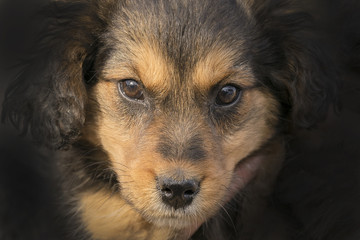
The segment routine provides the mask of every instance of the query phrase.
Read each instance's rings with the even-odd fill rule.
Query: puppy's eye
[[[220,106],[229,105],[235,102],[239,99],[240,95],[240,89],[232,85],[225,85],[225,86],[221,88],[217,94],[215,103]]]
[[[119,82],[119,86],[120,92],[123,96],[132,100],[144,100],[143,89],[141,85],[136,81],[132,79],[125,79],[127,80],[122,80]]]

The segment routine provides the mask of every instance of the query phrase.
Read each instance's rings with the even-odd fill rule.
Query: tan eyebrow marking
[[[252,85],[256,82],[250,68],[246,64],[234,67],[234,58],[236,55],[233,50],[221,49],[213,50],[197,63],[193,72],[192,76],[194,80],[194,84],[200,89],[207,91],[212,87],[222,80],[231,76],[236,76],[236,81],[241,85],[247,86]]]
[[[160,92],[164,92],[169,91],[170,87],[172,86],[173,72],[174,67],[172,66],[171,61],[168,61],[164,55],[163,55],[158,46],[147,41],[145,41],[140,44],[131,44],[129,47],[131,54],[130,60],[129,58],[129,63],[110,63],[111,66],[104,70],[104,77],[107,79],[117,79],[119,80],[127,78],[134,78],[134,79],[142,82],[145,87],[154,91]]]

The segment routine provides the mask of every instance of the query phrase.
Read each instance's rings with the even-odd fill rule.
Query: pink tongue
[[[265,157],[261,155],[257,155],[246,159],[240,162],[237,166],[234,172],[232,179],[232,181],[227,194],[225,198],[225,203],[231,200],[237,192],[246,186],[254,177],[255,176],[258,169],[265,158]]]

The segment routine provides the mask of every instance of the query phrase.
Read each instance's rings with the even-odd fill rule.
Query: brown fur
[[[14,124],[27,130],[28,126],[38,141],[58,150],[60,166],[63,172],[64,190],[85,231],[94,239],[105,240],[132,239],[186,239],[192,237],[202,239],[250,239],[256,232],[255,228],[267,205],[267,199],[284,157],[286,136],[291,128],[311,126],[324,115],[333,97],[333,83],[321,81],[327,76],[321,69],[316,46],[306,38],[308,32],[301,27],[304,16],[285,3],[283,8],[273,8],[272,2],[266,1],[261,7],[250,1],[215,0],[201,1],[181,0],[125,1],[58,1],[53,6],[59,13],[58,17],[48,16],[49,22],[41,43],[39,59],[51,59],[39,76],[49,82],[29,83],[31,92],[17,82],[8,91],[3,110]],[[162,196],[160,181],[163,177],[178,183],[189,180],[199,183],[199,189],[189,205],[178,208],[167,204]],[[137,81],[144,94],[144,100],[128,98],[119,88],[119,83],[130,79]],[[239,98],[230,104],[218,103],[218,94],[224,86],[234,86],[239,92]],[[16,97],[24,92],[29,105],[19,105]],[[29,67],[29,76],[38,75]],[[56,46],[54,52],[46,50]],[[10,109],[10,105],[18,106]]]
[[[96,117],[95,121],[86,124],[85,133],[90,132],[86,129],[93,129],[94,136],[86,136],[86,140],[101,146],[109,156],[112,168],[117,175],[118,180],[121,184],[123,198],[149,221],[161,226],[169,224],[172,228],[177,229],[201,222],[213,215],[224,202],[224,197],[235,193],[224,191],[229,188],[235,167],[239,162],[266,143],[275,133],[272,126],[276,125],[278,107],[276,101],[272,99],[271,94],[256,88],[243,89],[241,107],[237,113],[245,119],[250,118],[240,129],[235,132],[224,134],[221,124],[216,131],[210,131],[211,127],[200,109],[190,108],[190,105],[196,106],[196,102],[191,102],[184,106],[180,105],[175,111],[181,113],[178,120],[172,120],[167,111],[174,111],[174,104],[170,110],[160,111],[149,116],[145,113],[135,120],[124,114],[124,103],[118,101],[117,81],[100,81],[93,89],[90,94],[90,99],[96,102],[97,108],[91,111]],[[201,179],[202,190],[192,205],[193,210],[189,210],[190,216],[197,212],[197,216],[192,217],[186,216],[186,223],[181,220],[183,216],[179,215],[179,220],[173,221],[160,219],[168,214],[161,202],[157,193],[155,181],[156,177],[166,174],[180,179],[189,177]],[[158,57],[156,63],[150,66],[146,64],[155,58],[148,59],[141,51],[139,58],[135,53],[135,59],[143,59],[143,65],[136,61],[135,70],[137,76],[131,75],[111,77],[115,79],[131,78],[136,79],[140,76],[144,79],[143,83],[149,91],[157,88],[156,97],[159,101],[170,93],[170,83],[160,84],[169,78],[174,79],[171,74],[161,74],[165,71],[174,72],[173,66],[163,66],[165,61]],[[161,135],[164,130],[168,137],[174,138],[175,144],[186,145],[188,137],[194,134],[200,135],[205,140],[203,144],[208,158],[199,162],[190,162],[186,159],[165,159],[157,150]],[[196,68],[194,82],[204,81],[194,86],[192,82],[182,88],[189,89],[184,94],[195,94],[190,90],[193,88],[202,93],[207,93],[219,80],[223,80],[217,76],[227,76],[233,65],[226,58],[222,58],[223,68],[215,63],[217,74],[207,73],[214,65],[200,63]],[[243,74],[241,70],[239,75],[235,71],[226,81],[239,79],[239,85],[246,86],[251,84],[249,77],[242,78]],[[252,178],[252,174],[240,183],[243,187]],[[144,67],[145,71],[137,68],[138,64]],[[90,228],[96,236],[97,229]],[[184,95],[184,99],[192,99],[192,97]],[[215,61],[207,56],[208,61]],[[203,79],[208,79],[206,84]],[[149,73],[155,73],[148,77]]]
[[[81,211],[81,217],[86,225],[86,229],[93,234],[94,239],[117,239],[120,235],[122,239],[167,239],[169,236],[169,232],[167,229],[157,228],[145,221],[144,220],[139,213],[135,212],[133,208],[122,199],[117,196],[109,196],[107,192],[90,192],[84,194],[81,198],[79,210]]]

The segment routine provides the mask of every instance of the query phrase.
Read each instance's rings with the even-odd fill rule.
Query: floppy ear
[[[29,130],[35,140],[52,148],[62,148],[78,137],[81,128],[85,120],[85,109],[87,100],[86,87],[86,81],[90,81],[95,77],[93,68],[96,57],[97,41],[106,24],[106,16],[110,10],[99,9],[93,1],[72,1],[66,2],[56,1],[42,11],[41,20],[42,29],[40,36],[31,56],[25,63],[15,82],[8,87],[3,104],[2,120],[10,122],[25,133]]]
[[[293,127],[310,128],[325,117],[331,104],[336,104],[336,95],[338,87],[337,80],[337,72],[330,56],[326,54],[326,50],[321,43],[322,34],[315,31],[315,24],[311,16],[306,13],[289,1],[263,1],[257,5],[257,1],[247,0],[246,2],[253,17],[256,27],[261,31],[256,41],[260,42],[256,50],[254,60],[259,67],[256,71],[262,76],[266,78],[267,84],[274,90],[276,95],[279,96],[284,108],[284,113],[293,125]]]

